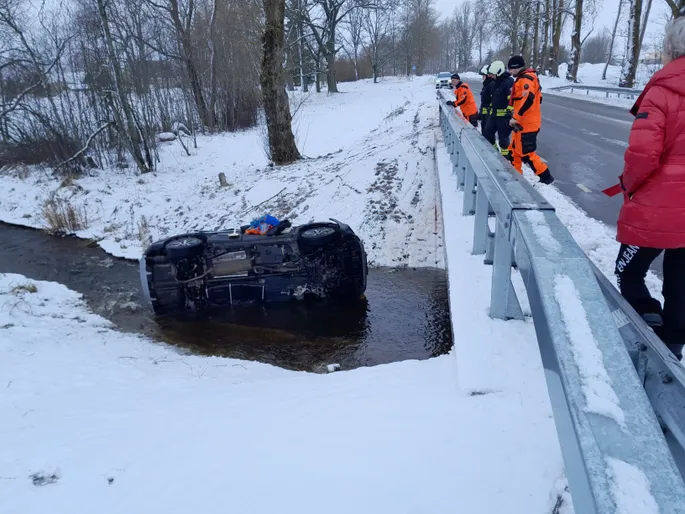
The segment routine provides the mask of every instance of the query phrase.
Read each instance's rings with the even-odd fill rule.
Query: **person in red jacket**
[[[664,67],[653,76],[631,109],[634,119],[625,156],[625,166],[619,182],[625,200],[618,218],[617,239],[621,244],[616,264],[616,273],[621,293],[680,360],[685,342],[685,18],[679,18],[667,24],[664,43]],[[645,284],[645,278],[651,263],[664,252],[663,275],[663,289],[664,305],[652,297]]]
[[[454,101],[448,101],[447,104],[453,106],[455,109],[460,108],[462,114],[474,127],[478,128],[478,109],[472,92],[468,84],[461,81],[459,75],[455,73],[451,78],[456,100]]]

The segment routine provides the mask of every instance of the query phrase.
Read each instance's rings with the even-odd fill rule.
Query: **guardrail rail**
[[[524,319],[511,279],[513,267],[520,272],[530,305],[575,513],[582,514],[605,514],[621,512],[619,503],[622,489],[639,496],[640,481],[644,483],[645,509],[657,506],[660,513],[685,513],[685,484],[681,475],[685,469],[685,370],[585,254],[556,215],[554,208],[476,130],[444,103],[451,95],[438,91],[440,125],[459,188],[463,191],[463,215],[474,215],[473,254],[483,255],[485,264],[493,265],[490,316],[501,319]]]
[[[610,94],[615,94],[620,98],[623,94],[626,98],[635,99],[642,93],[642,90],[630,88],[613,87],[595,86],[585,85],[578,83],[573,84],[548,88],[553,91],[562,91],[569,90],[573,93],[575,89],[585,90],[587,95],[589,95],[590,91],[601,92],[605,93],[606,98],[608,98]]]

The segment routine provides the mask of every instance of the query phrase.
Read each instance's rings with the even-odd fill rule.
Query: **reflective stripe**
[[[505,116],[506,116],[510,109],[506,108],[507,109],[497,109],[496,112],[496,116],[500,117]]]

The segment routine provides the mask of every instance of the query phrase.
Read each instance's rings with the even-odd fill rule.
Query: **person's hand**
[[[512,128],[514,132],[517,132],[522,130],[522,126],[513,118],[509,120],[509,124],[511,128]]]
[[[454,106],[454,101],[449,100],[449,101],[446,102],[446,104],[450,106]]]

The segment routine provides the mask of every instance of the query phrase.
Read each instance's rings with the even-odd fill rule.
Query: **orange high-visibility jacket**
[[[523,132],[536,132],[540,130],[541,124],[541,110],[540,105],[542,101],[542,93],[540,84],[536,72],[531,68],[524,70],[517,76],[512,89],[510,101],[510,105],[512,110],[512,116],[523,128]]]
[[[468,119],[469,117],[478,113],[478,109],[472,92],[466,83],[460,82],[455,89],[455,94],[456,100],[454,104],[455,109],[460,108],[463,115]]]

